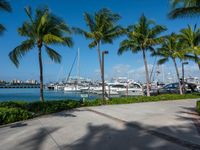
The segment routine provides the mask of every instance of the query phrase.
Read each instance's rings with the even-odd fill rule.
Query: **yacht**
[[[138,96],[142,95],[140,96],[144,95],[143,88],[139,83],[130,83],[126,85],[125,88],[118,89],[117,91],[120,96]]]
[[[64,87],[64,92],[75,93],[81,92],[81,90],[79,86],[73,85],[68,85]]]

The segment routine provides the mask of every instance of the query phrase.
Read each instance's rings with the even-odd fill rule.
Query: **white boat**
[[[133,83],[129,84],[125,87],[127,88],[122,88],[117,91],[120,96],[137,96],[144,95],[143,89],[141,85],[137,83]]]
[[[105,87],[105,94],[109,95],[108,96],[108,97],[117,96],[137,96],[145,94],[143,93],[143,89],[141,85],[137,83],[107,83],[107,85]],[[97,87],[92,87],[91,86],[90,91],[95,94],[100,94],[98,95],[102,94],[102,87],[100,86],[95,86]]]
[[[66,85],[64,88],[64,92],[74,93],[75,92],[81,92],[81,90],[78,86],[72,85]]]
[[[61,85],[57,84],[59,85],[54,85],[54,90],[63,90],[64,89],[64,85]]]

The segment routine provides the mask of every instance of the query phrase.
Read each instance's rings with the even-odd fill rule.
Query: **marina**
[[[33,102],[34,101],[38,101],[40,96],[39,93],[39,89],[30,89],[24,88],[26,89],[20,88],[12,88],[8,89],[0,89],[0,101],[29,101]],[[45,100],[49,101],[54,100],[73,100],[77,101],[81,100],[83,96],[86,97],[87,97],[88,100],[90,100],[98,98],[98,95],[94,95],[92,94],[88,95],[81,95],[81,93],[67,93],[63,91],[62,91],[44,90],[44,96]]]

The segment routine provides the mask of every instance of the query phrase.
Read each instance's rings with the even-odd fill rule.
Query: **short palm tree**
[[[20,35],[27,38],[27,40],[23,41],[20,45],[13,49],[9,54],[9,56],[12,61],[18,68],[19,64],[19,59],[23,56],[28,52],[36,47],[38,48],[38,55],[40,71],[40,99],[43,103],[44,99],[43,94],[43,74],[42,53],[42,47],[45,47],[45,49],[48,55],[54,62],[59,63],[61,62],[61,55],[57,53],[54,49],[51,48],[47,45],[52,45],[61,44],[65,46],[71,47],[72,45],[72,41],[70,36],[69,38],[70,31],[69,27],[65,24],[63,20],[53,14],[49,12],[48,8],[36,9],[36,11],[35,16],[32,16],[32,13],[30,8],[25,8],[25,11],[29,19],[29,20],[24,22],[23,24],[18,30],[19,35]]]
[[[118,37],[123,34],[123,30],[121,26],[117,25],[117,21],[121,18],[120,17],[119,15],[114,13],[110,10],[105,8],[103,8],[93,15],[86,13],[84,13],[84,17],[88,30],[84,30],[79,28],[74,28],[74,29],[76,33],[84,35],[86,38],[91,40],[91,43],[89,44],[89,48],[93,48],[96,47],[98,54],[98,59],[100,67],[101,77],[102,80],[102,68],[101,63],[102,65],[101,58],[101,47],[100,49],[101,44],[108,43],[112,43],[114,39]]]
[[[158,60],[158,64],[163,64],[170,60],[171,59],[173,61],[175,68],[177,76],[177,78],[179,85],[180,94],[183,94],[182,89],[181,81],[180,80],[180,76],[176,60],[177,58],[182,59],[184,56],[184,52],[182,50],[182,45],[179,40],[177,35],[174,33],[173,33],[170,35],[165,37],[165,39],[160,49],[159,47],[154,53],[152,53],[153,56],[157,56],[162,57]]]
[[[119,47],[118,54],[120,55],[126,51],[130,50],[134,53],[142,52],[144,64],[145,66],[146,79],[147,89],[147,96],[150,96],[150,83],[149,78],[148,65],[147,61],[146,54],[148,50],[153,51],[154,51],[154,48],[153,47],[161,43],[162,41],[162,37],[158,35],[167,29],[165,27],[160,25],[156,25],[154,21],[150,20],[148,20],[143,14],[140,18],[138,23],[132,26],[129,26],[127,30],[127,39],[123,40],[120,44],[120,49]]]
[[[197,25],[193,26],[195,27],[193,29],[189,24],[188,27],[184,29],[183,28],[180,32],[180,42],[185,45],[185,50],[187,53],[185,56],[185,58],[193,61],[198,64],[199,69],[200,71],[200,56],[199,58],[200,50],[200,29],[197,29]]]
[[[0,10],[7,11],[7,12],[11,12],[12,10],[12,9],[8,1],[4,0],[0,0]],[[0,25],[0,34],[4,33],[2,32],[5,31],[5,27],[1,24]]]
[[[180,17],[186,17],[199,16],[200,14],[200,0],[171,0],[172,5],[172,9],[170,13],[169,12],[169,17],[173,19]]]

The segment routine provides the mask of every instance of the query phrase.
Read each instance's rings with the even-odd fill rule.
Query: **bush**
[[[162,94],[164,95],[153,96],[149,97],[145,96],[126,97],[115,98],[111,98],[110,100],[105,101],[105,104],[111,105],[114,104],[127,104],[132,103],[147,102],[164,101],[169,100],[173,100],[190,99],[199,98],[200,96],[200,94],[188,94],[184,95],[174,94]],[[97,106],[102,104],[102,100],[96,100],[94,101],[88,101],[84,102],[84,106]]]
[[[0,102],[0,107],[13,108],[17,108],[26,109],[26,104],[27,106],[28,102],[16,101],[8,101],[4,102]]]
[[[35,117],[40,115],[52,113],[75,108],[80,107],[80,102],[76,101],[72,101],[66,100],[67,101],[62,100],[64,101],[57,101],[35,102],[16,102],[18,101],[2,102],[0,104],[0,124],[5,124],[27,119]]]
[[[36,114],[36,115],[45,114],[56,112],[64,110],[66,110],[78,107],[80,106],[80,102],[76,101],[65,100],[67,101],[61,100],[63,101],[59,100],[61,101],[54,101],[38,102],[40,101],[34,102],[17,102],[19,101],[2,102],[0,103],[0,107],[11,108],[18,108],[32,112]]]
[[[72,101],[66,100],[67,101],[62,100],[64,101],[52,101],[40,102],[36,102],[28,103],[26,107],[27,110],[31,112],[33,112],[37,115],[46,114],[52,113],[60,111],[67,110],[75,108],[80,107],[80,102],[76,101]]]
[[[6,108],[0,108],[0,125],[14,122],[24,120],[26,120],[33,117],[32,113],[27,111],[28,110],[24,110],[19,108],[8,108],[4,107]]]
[[[66,100],[52,101],[38,102],[40,101],[34,102],[22,102],[16,101],[4,102],[0,102],[0,124],[5,124],[22,120],[24,120],[45,114],[53,113],[65,110],[69,110],[75,108],[83,106],[98,106],[104,104],[112,105],[113,104],[126,104],[130,103],[147,102],[159,101],[168,100],[189,99],[195,98],[199,98],[200,96],[199,94],[189,94],[185,95],[171,94],[167,94],[165,95],[153,96],[149,97],[143,96],[130,97],[114,98],[107,100],[103,103],[102,100],[84,101],[82,106],[80,102],[76,101]],[[197,102],[197,108],[200,113],[200,102]]]
[[[200,101],[197,101],[197,106],[196,107],[198,112],[200,113]]]

